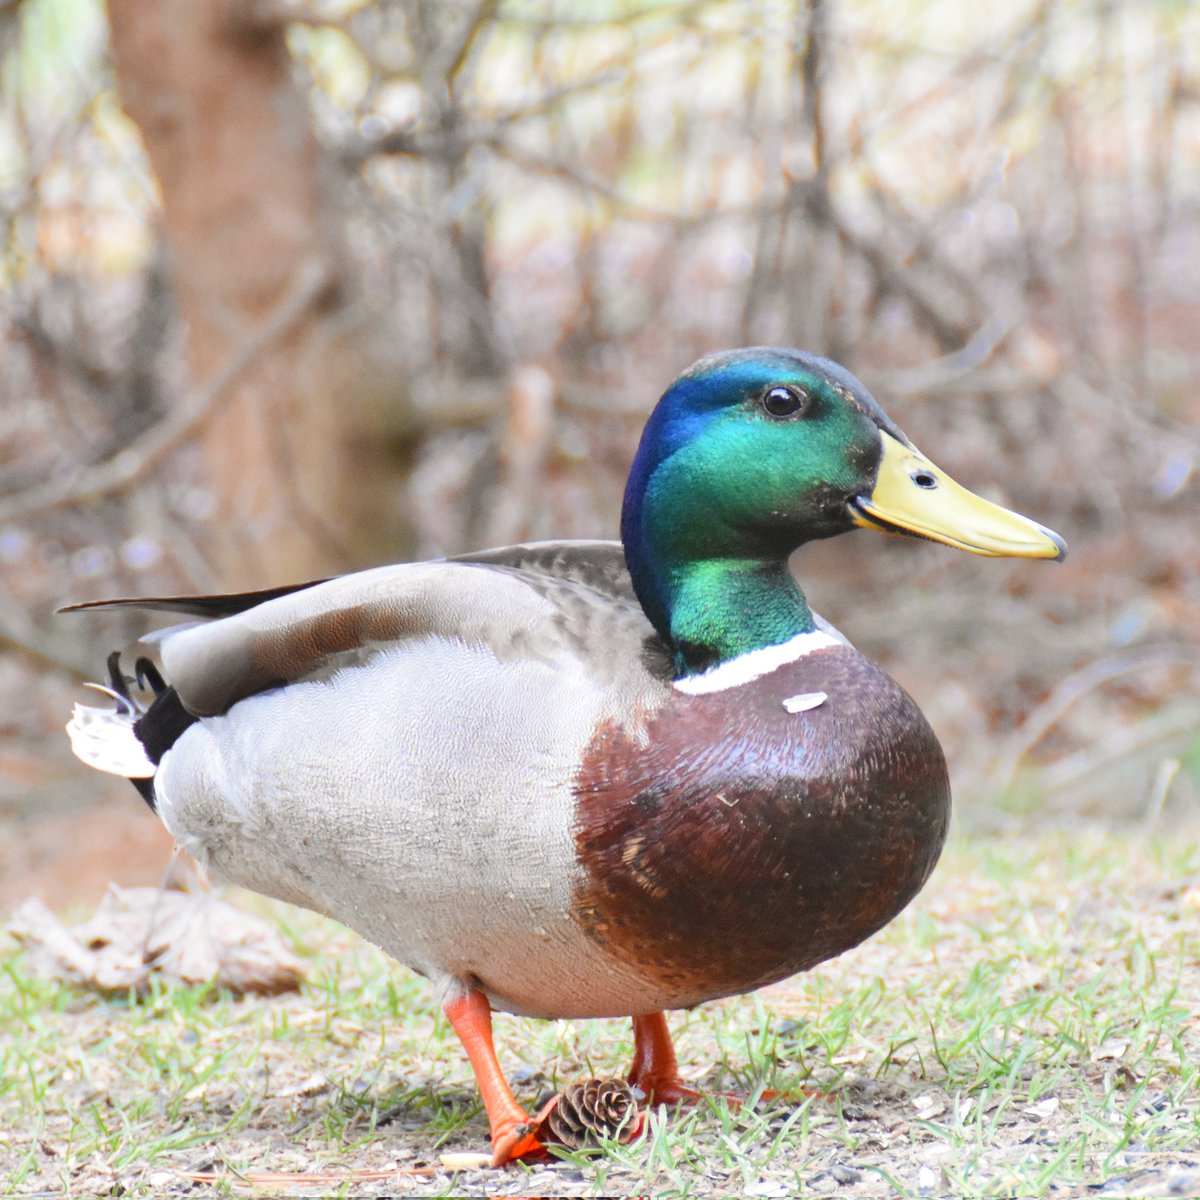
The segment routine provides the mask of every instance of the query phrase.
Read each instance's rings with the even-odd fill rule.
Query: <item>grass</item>
[[[313,969],[303,993],[267,1000],[236,1000],[213,988],[159,989],[147,1001],[105,1000],[28,975],[21,952],[0,951],[0,1191],[13,1194],[246,1195],[245,1173],[433,1168],[433,1172],[377,1181],[273,1184],[273,1192],[298,1195],[455,1194],[585,1195],[650,1193],[658,1196],[933,1195],[1164,1194],[1200,1191],[1200,849],[1190,841],[1152,847],[1112,837],[953,843],[929,887],[907,914],[852,954],[773,988],[671,1017],[684,1072],[713,1091],[818,1090],[824,1094],[733,1109],[720,1098],[689,1112],[652,1114],[644,1139],[504,1173],[443,1171],[438,1154],[486,1147],[486,1125],[466,1060],[423,984],[337,926],[282,906],[268,906]],[[497,1048],[523,1101],[585,1075],[617,1073],[631,1054],[628,1022],[538,1022],[499,1017]],[[183,1176],[208,1169],[230,1173],[223,1182],[196,1187]]]

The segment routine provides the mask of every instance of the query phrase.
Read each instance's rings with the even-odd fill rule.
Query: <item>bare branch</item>
[[[884,291],[904,296],[947,352],[954,350],[967,340],[970,328],[963,323],[961,311],[952,313],[942,296],[938,295],[925,278],[912,269],[903,269],[895,262],[882,244],[856,229],[825,193],[807,183],[798,181],[792,186],[800,201],[807,209],[813,220],[830,226],[836,230],[844,245],[864,261],[872,271]]]
[[[339,16],[328,13],[315,6],[294,0],[250,0],[238,13],[238,21],[243,31],[270,31],[291,24],[300,24],[315,28],[331,28],[349,33],[350,15]]]
[[[988,318],[960,349],[907,371],[893,371],[886,375],[888,393],[892,395],[925,394],[962,389],[968,378],[976,375],[1012,329],[1012,321],[993,316]],[[992,374],[986,390],[1011,390],[1015,387],[1029,387],[1028,377],[1021,372],[1001,370]],[[974,380],[974,386],[979,387],[979,380]]]
[[[459,124],[452,128],[434,131],[413,126],[392,130],[373,138],[348,139],[338,147],[338,153],[347,162],[356,162],[383,155],[395,155],[424,158],[441,158],[464,154],[473,147],[488,144],[502,137],[506,128],[547,114],[568,101],[623,81],[629,76],[627,65],[614,65],[585,78],[550,89],[526,103],[498,110],[485,123]]]
[[[96,670],[90,648],[86,654],[74,653],[66,647],[65,639],[48,636],[39,629],[18,604],[6,603],[0,611],[0,652],[14,652],[41,668],[48,668],[68,674],[79,681],[94,676]]]
[[[1043,702],[1034,709],[1001,749],[988,782],[987,790],[993,794],[1003,790],[1011,784],[1022,758],[1062,717],[1072,705],[1089,692],[1133,672],[1153,667],[1186,667],[1193,671],[1200,669],[1200,653],[1178,645],[1150,647],[1094,661],[1063,679]]]
[[[195,434],[209,421],[238,379],[253,365],[259,353],[286,335],[328,288],[330,276],[325,264],[312,260],[300,273],[293,286],[268,317],[235,348],[224,365],[205,384],[184,398],[172,414],[133,441],[113,458],[88,467],[65,478],[55,479],[0,502],[0,523],[75,504],[86,503],[126,489],[137,483],[159,462]]]

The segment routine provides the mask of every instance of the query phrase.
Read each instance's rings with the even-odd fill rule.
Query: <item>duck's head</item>
[[[929,539],[985,556],[1061,559],[1067,550],[1062,538],[1041,525],[968,492],[917,450],[856,378],[832,361],[795,350],[759,347],[706,356],[679,376],[664,394],[647,423],[629,479],[622,518],[622,534],[635,588],[653,623],[675,650],[681,671],[700,669],[737,653],[792,636],[811,621],[801,595],[789,614],[779,590],[788,554],[806,542],[862,528]]]

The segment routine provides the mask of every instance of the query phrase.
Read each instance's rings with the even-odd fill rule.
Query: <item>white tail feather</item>
[[[149,759],[134,730],[134,723],[140,715],[118,699],[120,706],[115,710],[94,708],[76,704],[66,727],[74,754],[84,763],[103,772],[127,778],[152,778],[158,769]]]

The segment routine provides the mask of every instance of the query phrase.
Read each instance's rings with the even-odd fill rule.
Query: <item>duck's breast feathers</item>
[[[619,689],[666,688],[665,658],[655,648],[655,634],[622,578],[610,543],[554,543],[495,551],[469,559],[379,567],[279,595],[214,622],[167,631],[161,646],[165,672],[188,711],[201,716],[220,714],[245,697],[289,683],[328,676],[345,667],[368,663],[384,649],[423,639],[443,639],[487,648],[500,662],[532,657],[593,675],[598,686]]]
[[[809,967],[856,944],[894,917],[923,885],[940,851],[948,823],[949,791],[942,751],[921,713],[903,690],[854,649],[831,638],[785,666],[723,690],[679,692],[649,720],[640,743],[615,723],[599,727],[577,777],[577,856],[584,872],[574,900],[578,922],[615,954],[659,976],[681,1005],[757,987]]]

